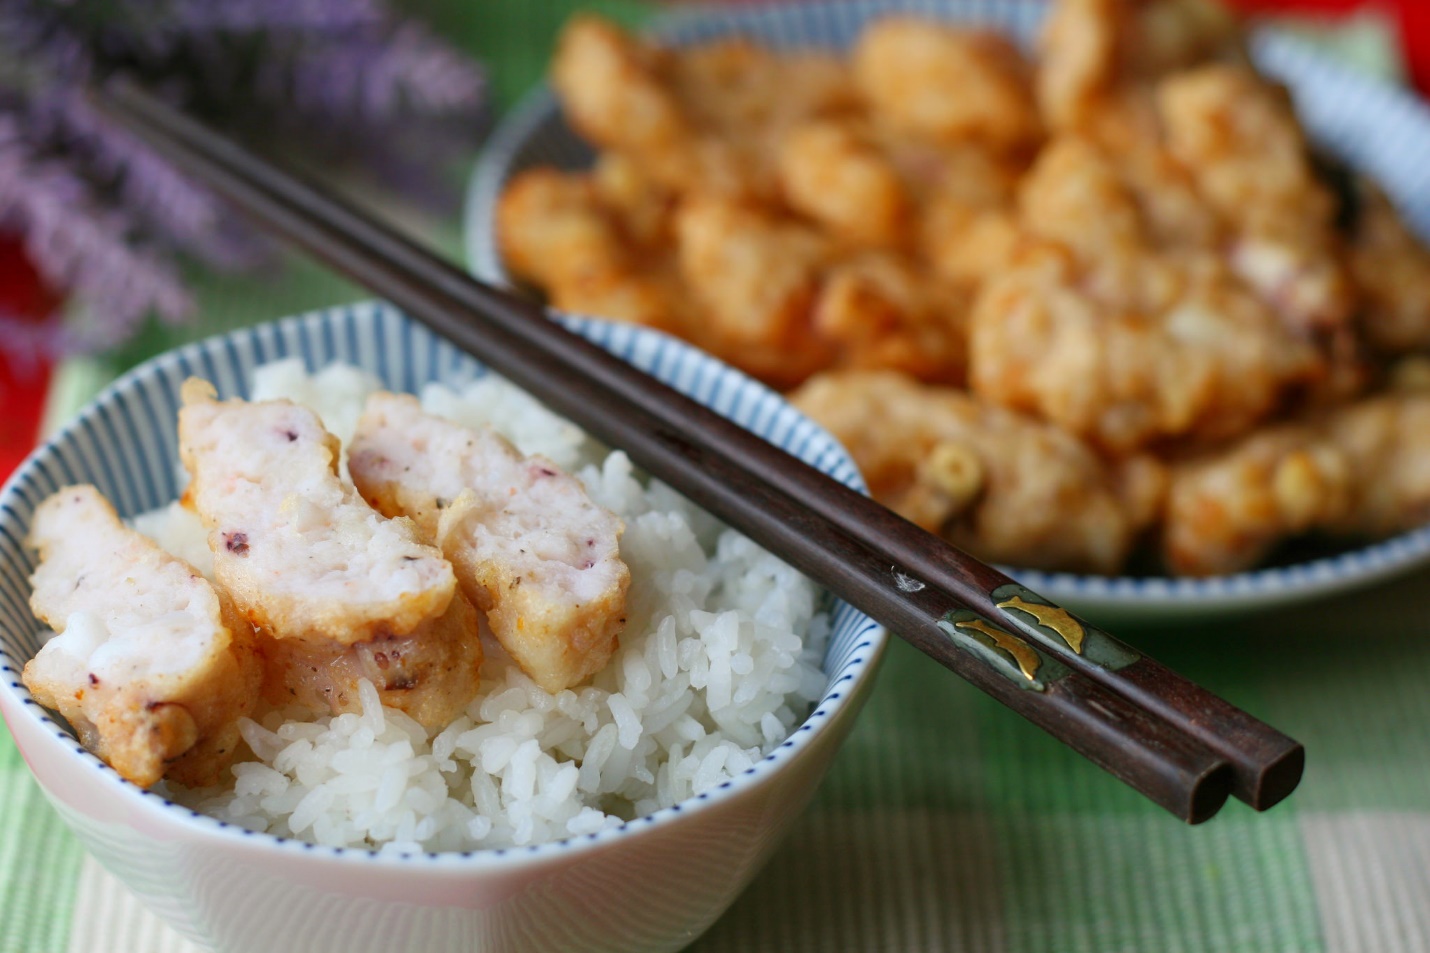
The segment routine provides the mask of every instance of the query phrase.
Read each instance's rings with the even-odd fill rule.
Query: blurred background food
[[[739,36],[668,49],[591,14],[574,17],[562,28],[549,75],[568,123],[600,150],[591,170],[526,169],[507,183],[495,220],[504,263],[558,308],[653,326],[684,337],[783,390],[852,448],[877,498],[983,557],[1022,567],[1114,574],[1128,570],[1211,576],[1255,567],[1285,540],[1310,534],[1352,542],[1396,533],[1430,520],[1430,396],[1421,383],[1430,340],[1430,255],[1374,183],[1311,147],[1285,90],[1254,69],[1237,18],[1213,0],[1055,0],[1033,52],[995,32],[898,14],[872,20],[847,54],[818,49],[772,50]]]

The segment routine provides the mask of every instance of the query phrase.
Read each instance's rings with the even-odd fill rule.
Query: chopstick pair
[[[99,109],[268,228],[392,302],[610,445],[622,447],[638,465],[758,542],[957,673],[1190,824],[1212,817],[1231,793],[1261,811],[1289,795],[1301,778],[1305,752],[1296,742],[881,506],[547,319],[540,306],[471,277],[315,184],[279,169],[122,79],[92,93]]]

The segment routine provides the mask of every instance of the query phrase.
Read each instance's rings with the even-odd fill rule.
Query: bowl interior
[[[277,322],[213,339],[160,356],[120,379],[23,465],[0,492],[0,688],[21,701],[21,716],[61,724],[31,699],[18,674],[39,648],[42,627],[28,610],[28,579],[35,562],[23,543],[34,508],[54,490],[73,483],[93,483],[112,500],[126,518],[171,502],[179,493],[176,418],[182,381],[196,375],[214,381],[222,397],[247,396],[254,367],[285,357],[300,357],[311,372],[335,360],[352,363],[377,375],[389,389],[413,392],[432,380],[455,385],[489,373],[479,362],[384,304],[359,304]],[[862,490],[862,481],[847,454],[823,431],[771,391],[683,343],[657,333],[570,316],[562,320],[571,329],[757,433],[850,486]],[[836,716],[875,669],[888,635],[884,629],[842,601],[830,600],[832,628],[824,660],[826,689],[814,712],[783,745],[729,785],[710,793],[710,800],[729,795],[771,773]],[[175,805],[174,812],[187,822],[229,828]],[[73,742],[72,749],[119,781],[118,775]],[[159,796],[120,782],[132,795]],[[365,854],[370,852],[334,849],[334,853]],[[626,827],[602,835],[620,836]]]
[[[1418,234],[1430,241],[1430,237],[1430,110],[1413,96],[1339,67],[1296,39],[1263,30],[1253,35],[1253,54],[1260,68],[1290,87],[1302,122],[1320,147],[1378,180]],[[1389,540],[1296,563],[1205,579],[1128,576],[1111,577],[1004,567],[1026,585],[1078,611],[1105,622],[1149,620],[1166,614],[1219,613],[1266,607],[1363,586],[1430,562],[1430,525]],[[1047,4],[1028,0],[857,0],[853,2],[808,2],[675,12],[656,19],[651,32],[674,44],[687,44],[739,32],[779,49],[803,45],[847,50],[868,21],[898,11],[999,29],[1028,45],[1036,34]],[[495,243],[494,208],[508,178],[539,164],[574,170],[590,166],[593,151],[566,125],[554,96],[543,86],[534,91],[496,129],[469,179],[464,225],[468,267],[476,276],[506,285],[512,282]]]

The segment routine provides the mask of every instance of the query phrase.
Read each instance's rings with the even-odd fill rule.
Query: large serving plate
[[[1129,621],[1226,613],[1309,600],[1369,585],[1430,563],[1430,525],[1362,548],[1236,574],[1201,579],[1052,573],[1011,567],[1009,571],[1031,588],[1101,621]],[[1318,145],[1380,182],[1419,235],[1430,238],[1430,110],[1411,95],[1348,71],[1292,38],[1264,30],[1253,37],[1253,53],[1259,67],[1291,88],[1301,120]],[[674,44],[685,44],[739,32],[775,47],[815,46],[847,49],[867,21],[896,11],[1000,28],[1024,43],[1031,43],[1046,8],[1045,3],[1019,0],[865,0],[861,2],[798,3],[679,12],[658,19],[651,32]],[[465,210],[465,246],[471,273],[497,283],[512,284],[495,243],[494,210],[504,184],[513,174],[540,164],[576,170],[590,165],[594,153],[565,123],[553,94],[544,86],[533,91],[496,129],[470,177]]]

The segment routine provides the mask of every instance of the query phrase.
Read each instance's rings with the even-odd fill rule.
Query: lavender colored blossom
[[[132,213],[136,224],[172,251],[183,251],[205,263],[224,268],[242,268],[259,262],[263,247],[256,237],[230,228],[219,200],[120,128],[95,113],[84,98],[71,89],[63,88],[31,97],[29,104],[29,139],[71,156],[73,166],[84,169],[92,181],[113,183],[121,205]]]
[[[381,26],[389,18],[382,4],[371,0],[248,0],[244,2],[215,2],[211,0],[176,0],[166,12],[166,18],[179,32],[246,32],[301,29],[332,31]]]
[[[481,78],[472,72],[463,58],[416,25],[408,24],[381,38],[371,36],[339,37],[328,43],[315,44],[305,56],[286,61],[272,60],[260,66],[257,88],[270,100],[331,119],[345,118],[371,123],[390,122],[406,108],[420,113],[470,110],[480,101]]]
[[[122,212],[103,203],[90,182],[75,173],[62,159],[41,157],[34,152],[13,116],[0,115],[0,229],[23,234],[25,249],[46,283],[69,290],[86,302],[103,305],[116,339],[133,329],[150,312],[170,321],[188,316],[193,304],[180,283],[173,263],[135,239]]]
[[[3,0],[0,4],[0,229],[18,232],[43,280],[72,297],[69,327],[19,334],[16,323],[0,319],[0,339],[58,346],[95,346],[119,341],[149,315],[181,321],[193,308],[179,277],[180,256],[228,270],[259,262],[264,243],[226,212],[215,197],[87,106],[83,85],[121,71],[220,125],[348,162],[419,194],[430,190],[438,169],[477,133],[485,89],[477,66],[419,25],[396,17],[383,0]]]

